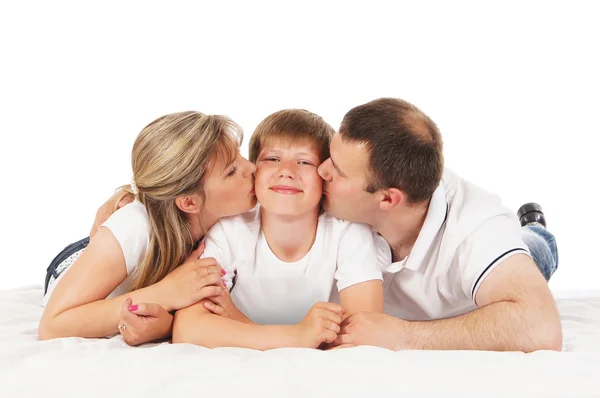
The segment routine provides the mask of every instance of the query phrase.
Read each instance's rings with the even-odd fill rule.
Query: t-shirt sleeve
[[[105,227],[111,231],[117,240],[120,246],[124,256],[128,275],[140,265],[144,259],[148,249],[150,238],[150,225],[148,216],[145,209],[142,204],[138,202],[134,202],[119,209],[111,215],[107,221],[100,226]]]
[[[232,228],[231,222],[228,222],[221,220],[214,225],[208,232],[208,234],[205,239],[205,249],[201,258],[206,258],[213,257],[216,261],[226,272],[222,279],[230,290],[232,288],[235,271],[232,254],[232,248],[228,239],[227,239],[233,231],[228,231]]]
[[[515,254],[530,254],[521,237],[520,226],[516,220],[506,215],[500,215],[488,220],[481,225],[459,246],[452,264],[456,272],[450,272],[449,276],[460,279],[452,282],[460,285],[463,294],[468,298],[475,301],[476,294],[483,281],[490,273],[494,269],[507,258]]]
[[[335,275],[338,291],[359,283],[372,280],[382,280],[382,274],[378,259],[377,250],[374,241],[373,233],[371,228],[364,224],[354,223],[348,223],[342,232],[338,247],[337,268]]]

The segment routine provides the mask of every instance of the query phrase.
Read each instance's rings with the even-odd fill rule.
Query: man
[[[553,298],[542,273],[549,279],[558,264],[554,239],[545,228],[545,221],[539,205],[528,204],[519,210],[523,231],[515,215],[502,206],[497,197],[462,179],[443,166],[442,140],[436,124],[415,106],[400,99],[382,98],[354,108],[347,113],[330,146],[331,157],[318,168],[325,183],[325,210],[335,217],[370,224],[391,246],[393,262],[384,277],[385,313],[360,313],[346,319],[335,343],[339,346],[372,345],[392,349],[460,349],[533,351],[541,349],[560,350],[562,346],[561,324]],[[538,268],[529,253],[536,257]]]

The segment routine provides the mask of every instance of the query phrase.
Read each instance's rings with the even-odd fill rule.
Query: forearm
[[[403,346],[414,349],[449,350],[471,350],[516,351],[530,352],[540,349],[547,349],[560,350],[562,339],[559,326],[558,334],[554,322],[543,316],[543,310],[521,302],[507,301],[494,303],[457,317],[433,321],[415,322],[409,322],[403,329],[403,335],[397,337],[404,342]]]
[[[190,343],[210,348],[223,347],[237,347],[264,350],[286,347],[296,347],[297,343],[294,334],[294,326],[288,325],[260,325],[252,323],[243,323],[209,313],[205,313],[195,316],[191,314],[180,314],[175,314],[175,321],[173,327],[173,343]]]
[[[40,339],[44,340],[52,338],[69,337],[102,338],[118,333],[118,322],[120,318],[120,309],[123,303],[127,298],[131,298],[133,303],[149,302],[159,304],[169,311],[169,303],[162,293],[159,285],[155,284],[114,298],[98,300],[82,305],[53,313],[45,313],[40,324],[39,333]]]

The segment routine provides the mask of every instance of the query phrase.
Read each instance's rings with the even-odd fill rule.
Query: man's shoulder
[[[474,183],[461,177],[450,169],[446,169],[444,173],[443,181],[448,209],[447,222],[449,227],[453,228],[454,232],[462,231],[466,234],[476,229],[483,224],[500,216],[516,221],[516,214],[502,203],[500,196],[493,192],[489,191]]]

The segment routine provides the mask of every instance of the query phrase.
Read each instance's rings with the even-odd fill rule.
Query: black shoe
[[[538,223],[546,227],[546,222],[544,214],[540,205],[536,203],[527,203],[520,207],[517,213],[521,226],[524,226],[531,223]]]

